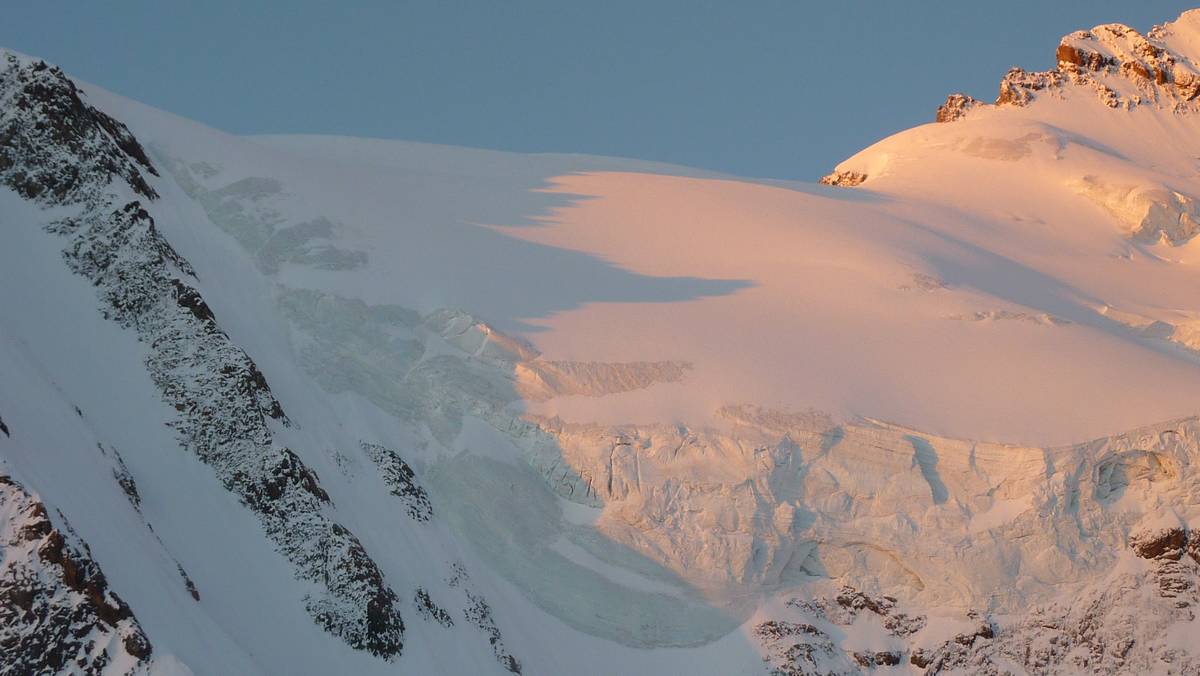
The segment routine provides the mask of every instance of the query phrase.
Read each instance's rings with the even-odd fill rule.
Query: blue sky
[[[929,121],[947,93],[960,90],[990,100],[1009,66],[1050,68],[1059,36],[1098,23],[1123,22],[1142,30],[1178,15],[1189,3],[1164,0],[851,2],[657,0],[354,2],[52,2],[8,4],[0,28],[0,44],[61,64],[71,74],[124,95],[234,133],[323,133],[406,139],[508,150],[593,153],[660,160],[743,175],[813,180],[859,149],[900,129]]]

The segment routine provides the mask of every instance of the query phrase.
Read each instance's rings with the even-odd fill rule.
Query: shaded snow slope
[[[0,587],[63,613],[5,621],[0,638],[27,647],[63,631],[81,635],[81,655],[116,673],[852,673],[865,670],[1042,673],[1089,669],[1194,672],[1200,514],[1200,310],[1197,93],[1200,13],[1142,34],[1115,25],[1066,36],[1053,71],[1008,73],[996,105],[954,95],[932,123],[887,138],[840,164],[824,185],[744,180],[631,160],[561,155],[522,155],[390,141],[299,136],[237,138],[73,81],[52,66],[5,52],[0,67],[0,462],[3,551],[0,563],[42,586],[0,577]],[[38,509],[51,516],[34,530],[71,534],[71,556],[88,562],[84,582],[58,571],[20,530]]]

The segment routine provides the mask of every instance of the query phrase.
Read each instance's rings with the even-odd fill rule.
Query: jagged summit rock
[[[1075,32],[1063,37],[1055,53],[1056,67],[1045,71],[1029,71],[1015,66],[1002,79],[994,105],[1026,106],[1038,97],[1048,94],[1062,96],[1066,87],[1091,91],[1106,107],[1127,109],[1142,105],[1158,105],[1177,111],[1195,112],[1200,91],[1200,51],[1196,50],[1194,36],[1200,33],[1200,10],[1188,10],[1175,21],[1156,26],[1145,34],[1123,24],[1106,24]],[[936,122],[950,122],[961,118],[981,102],[965,94],[954,93],[937,110]]]

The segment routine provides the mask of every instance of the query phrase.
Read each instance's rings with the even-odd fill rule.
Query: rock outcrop
[[[434,514],[427,492],[416,480],[414,470],[394,451],[381,445],[363,442],[361,446],[371,460],[375,463],[384,482],[388,487],[391,494],[399,498],[405,504],[408,515],[416,521],[429,521]]]
[[[1046,93],[1061,97],[1067,87],[1092,91],[1103,104],[1111,108],[1131,108],[1141,105],[1157,105],[1176,110],[1196,110],[1196,98],[1200,95],[1200,67],[1176,48],[1177,42],[1190,40],[1200,24],[1200,11],[1185,12],[1176,22],[1159,25],[1144,34],[1122,24],[1106,24],[1065,36],[1056,49],[1056,68],[1045,71],[1029,71],[1014,66],[1002,79],[994,105],[1024,106]],[[967,95],[955,93],[937,111],[936,122],[953,122],[981,103]]]
[[[10,52],[0,54],[0,111],[4,112],[0,126],[0,170],[4,183],[23,196],[44,204],[75,204],[89,202],[98,197],[96,189],[118,179],[143,198],[152,198],[157,195],[148,184],[144,174],[157,175],[142,147],[123,124],[84,102],[77,87],[60,69],[41,62],[26,61]]]
[[[519,675],[523,673],[520,661],[507,650],[502,634],[493,617],[491,606],[483,596],[473,591],[469,585],[469,576],[465,568],[460,564],[454,564],[451,569],[451,575],[446,581],[449,587],[461,589],[467,602],[463,610],[464,620],[484,633],[496,659],[507,672]]]
[[[83,102],[79,90],[60,70],[5,53],[0,90],[0,181],[28,199],[69,212],[45,228],[65,241],[63,256],[68,267],[96,287],[101,314],[127,329],[150,348],[144,365],[165,401],[179,413],[169,424],[176,429],[180,443],[212,468],[219,481],[258,515],[268,536],[293,565],[296,577],[312,582],[317,590],[306,597],[304,606],[320,625],[353,647],[389,659],[401,653],[404,627],[397,597],[356,537],[329,515],[333,506],[313,472],[290,450],[273,444],[272,425],[288,425],[288,420],[258,367],[228,336],[197,289],[191,265],[162,237],[141,199],[126,200],[130,194],[150,201],[158,197],[142,174],[157,174],[139,143],[123,125]]]
[[[928,674],[955,673],[1048,675],[1066,673],[1196,673],[1200,668],[1200,653],[1179,629],[1193,626],[1200,598],[1200,534],[1182,525],[1159,525],[1133,531],[1121,566],[1104,579],[1092,581],[1044,605],[1035,606],[1022,613],[987,615],[972,611],[957,617],[938,618],[939,631],[926,615],[900,612],[897,598],[870,595],[846,586],[831,595],[788,600],[788,617],[757,622],[755,633],[774,675],[862,673],[881,666],[907,664]],[[859,634],[887,637],[877,650],[863,650],[852,636]]]
[[[972,109],[981,104],[981,102],[971,96],[961,93],[955,93],[948,96],[946,102],[941,105],[938,109],[934,120],[939,123],[950,122],[959,119]]]
[[[838,187],[852,187],[860,185],[867,180],[868,176],[864,173],[852,171],[836,171],[823,177],[819,180],[819,184]]]
[[[121,674],[144,673],[154,650],[130,607],[110,588],[103,572],[94,560],[88,547],[60,517],[52,521],[48,507],[8,475],[0,475],[0,656],[0,674],[11,675],[54,673]]]

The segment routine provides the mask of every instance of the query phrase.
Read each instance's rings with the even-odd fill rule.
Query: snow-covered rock
[[[353,534],[324,514],[329,499],[314,474],[287,448],[274,445],[268,419],[287,425],[286,416],[254,362],[227,338],[204,299],[186,280],[196,273],[157,231],[152,218],[137,200],[114,208],[125,190],[153,200],[157,195],[144,182],[135,164],[155,174],[140,145],[120,123],[84,103],[71,80],[42,62],[25,63],[9,53],[0,85],[0,95],[11,102],[0,116],[6,130],[2,145],[9,160],[0,174],[0,180],[25,197],[56,206],[83,205],[83,209],[48,225],[47,230],[66,239],[63,255],[67,266],[97,287],[100,312],[152,346],[145,365],[166,401],[181,415],[169,423],[177,430],[181,444],[214,468],[221,483],[261,517],[267,535],[296,567],[296,576],[320,584],[323,589],[306,597],[305,606],[319,624],[351,645],[388,659],[401,653],[403,629],[396,596]]]
[[[122,674],[147,673],[153,648],[129,606],[110,587],[103,572],[92,558],[88,547],[59,515],[57,528],[45,506],[8,475],[0,475],[0,649],[3,655],[0,674],[69,673]]]

